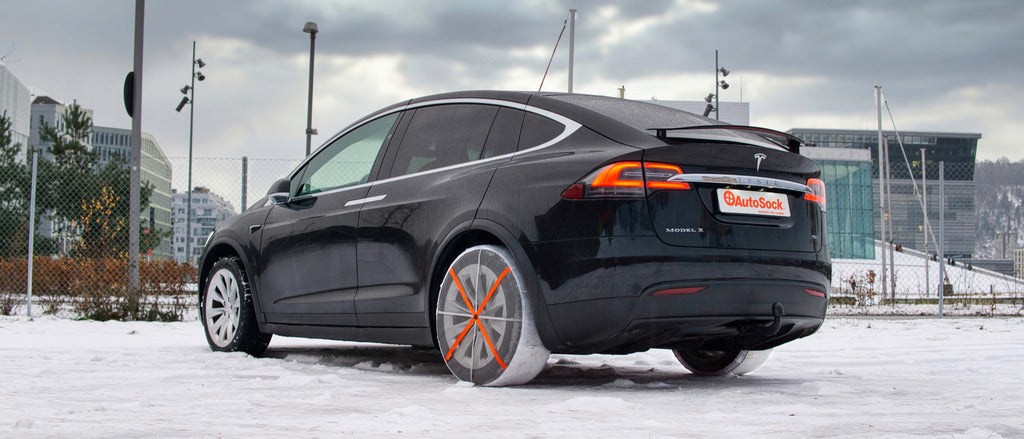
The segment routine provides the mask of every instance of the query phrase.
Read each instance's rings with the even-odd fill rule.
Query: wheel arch
[[[242,264],[242,268],[247,274],[251,273],[247,263],[241,256],[241,252],[228,242],[223,242],[214,243],[205,253],[200,263],[198,278],[198,295],[202,300],[203,291],[213,265],[219,260],[226,257],[234,257],[239,259]],[[250,275],[249,283],[252,284],[251,274]]]
[[[553,328],[543,297],[540,290],[541,286],[531,260],[528,256],[527,252],[513,234],[501,225],[489,220],[478,219],[453,230],[440,246],[432,265],[429,281],[430,290],[427,307],[432,339],[436,341],[436,326],[435,315],[440,283],[444,276],[444,271],[461,252],[476,245],[496,245],[508,249],[519,266],[526,283],[526,289],[530,299],[538,332],[543,343],[549,350],[562,345]]]

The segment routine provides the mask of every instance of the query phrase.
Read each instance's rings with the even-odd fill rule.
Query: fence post
[[[32,319],[32,308],[33,276],[34,242],[35,203],[37,172],[37,167],[38,151],[33,150],[32,161],[30,191],[29,216],[28,233],[29,231],[28,242],[27,271],[27,314],[30,320]]]
[[[240,211],[245,212],[247,204],[247,197],[248,175],[248,160],[247,156],[242,156],[242,176],[241,199],[241,204]]]
[[[944,292],[946,281],[945,263],[944,242],[944,235],[945,205],[946,201],[944,195],[944,187],[945,183],[944,174],[944,161],[939,161],[939,227],[940,225],[938,248],[940,265],[939,266],[940,275],[938,295],[939,313],[939,318],[943,318],[943,310]]]
[[[930,267],[929,269],[930,262],[928,256],[928,236],[930,223],[929,221],[927,207],[927,178],[926,155],[926,148],[921,148],[922,184],[922,201],[924,242],[923,247],[924,254],[925,282],[925,297],[927,297],[927,293],[930,289]]]

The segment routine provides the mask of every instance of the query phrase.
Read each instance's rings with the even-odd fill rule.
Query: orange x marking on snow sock
[[[473,313],[472,317],[450,348],[445,357],[446,361],[450,359],[464,338],[475,324],[480,330],[488,346],[498,363],[503,369],[507,369],[507,364],[502,360],[488,334],[479,317],[485,307],[504,278],[511,270],[508,266],[497,278],[479,307],[474,307],[468,297],[463,286],[454,272],[450,267],[449,274],[452,278],[458,289],[460,294],[467,306]]]

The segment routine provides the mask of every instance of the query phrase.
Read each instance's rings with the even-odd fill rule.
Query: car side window
[[[527,149],[543,144],[555,138],[564,131],[565,126],[560,123],[546,117],[533,113],[527,112],[523,123],[521,136],[518,149],[521,151]]]
[[[503,107],[498,112],[487,138],[483,153],[481,158],[487,158],[507,154],[514,153],[516,150],[524,118],[524,111],[518,109]]]
[[[393,113],[379,118],[363,125],[340,137],[318,153],[305,167],[292,182],[291,189],[292,196],[300,196],[360,184],[367,182],[374,163],[392,128],[400,113]]]
[[[498,110],[496,106],[471,104],[453,104],[425,107],[416,109],[405,133],[391,170],[390,176],[395,177],[477,160],[481,157],[485,141]]]

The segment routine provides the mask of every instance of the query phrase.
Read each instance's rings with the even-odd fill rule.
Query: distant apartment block
[[[204,187],[195,187],[191,193],[192,201],[191,228],[191,244],[190,249],[186,250],[187,221],[188,217],[186,213],[188,194],[172,191],[172,221],[174,233],[172,249],[173,257],[177,262],[197,261],[203,250],[206,239],[217,223],[226,219],[236,213],[230,203],[219,195]],[[186,257],[189,250],[192,257]]]

